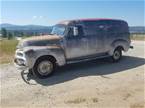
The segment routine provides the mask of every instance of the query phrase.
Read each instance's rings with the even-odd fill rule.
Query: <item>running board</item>
[[[109,55],[102,55],[104,56],[100,56],[91,58],[87,58],[74,60],[68,60],[67,63],[68,64],[81,62],[85,61],[89,61],[93,60],[98,59],[109,57],[111,56]]]

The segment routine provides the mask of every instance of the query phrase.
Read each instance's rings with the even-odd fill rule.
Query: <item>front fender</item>
[[[38,58],[44,56],[48,56],[49,55],[54,57],[55,58],[58,65],[61,66],[65,64],[66,64],[66,58],[65,60],[64,50],[62,48],[55,46],[51,47],[41,47],[33,48],[33,54],[26,54],[26,58],[27,62],[29,68],[33,68],[33,67],[35,63]]]

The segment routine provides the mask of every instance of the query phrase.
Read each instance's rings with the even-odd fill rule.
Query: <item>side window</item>
[[[85,27],[85,36],[94,36],[97,32],[96,28],[94,27]]]
[[[77,38],[78,37],[80,37],[84,36],[84,28],[80,25],[76,25],[75,27],[79,28],[78,29],[78,36],[74,36]],[[70,26],[72,27],[69,27],[68,32],[68,37],[75,37],[72,35],[74,35],[73,31],[74,33],[73,28],[74,26]]]
[[[105,21],[91,21],[86,23],[85,24],[85,35],[88,36],[92,36],[102,33],[107,30],[106,24],[107,25]]]
[[[125,22],[121,22],[121,26],[120,24],[121,28],[120,26],[121,30],[120,28],[121,32],[128,32],[129,31],[128,24]]]
[[[87,27],[94,26],[96,25],[96,21],[84,21],[84,25]]]
[[[84,28],[84,32],[85,36],[94,36],[96,33],[96,27],[95,29],[96,24],[95,21],[85,21],[83,22],[85,27]]]
[[[107,29],[109,33],[121,33],[122,31],[122,27],[120,22],[110,21],[108,25],[108,29]]]

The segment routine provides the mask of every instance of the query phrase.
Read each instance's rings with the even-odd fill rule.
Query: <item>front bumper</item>
[[[21,65],[16,62],[16,58],[14,61],[14,63],[15,67],[20,70],[27,70],[28,68],[29,67],[25,65]]]
[[[15,67],[20,70],[27,70],[30,69],[26,66],[21,66],[15,63],[14,62]]]
[[[28,68],[25,56],[24,52],[19,50],[16,50],[16,52],[14,62],[15,67],[21,70],[27,70]]]

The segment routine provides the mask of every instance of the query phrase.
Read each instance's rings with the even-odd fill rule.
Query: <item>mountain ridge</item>
[[[37,25],[29,24],[31,25],[18,25],[7,23],[4,23],[0,24],[0,29],[3,28],[5,28],[10,31],[34,31],[34,32],[38,30],[39,31],[41,32],[41,30],[44,32],[48,30],[50,32],[52,30],[52,26]],[[145,33],[145,26],[129,26],[129,29],[131,33]]]

